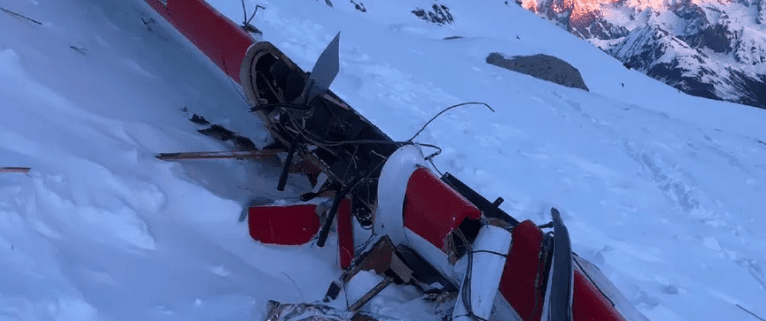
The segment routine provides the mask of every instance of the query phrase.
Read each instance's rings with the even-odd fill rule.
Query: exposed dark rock
[[[746,94],[740,96],[738,103],[749,105],[766,109],[766,75],[758,75],[756,79],[737,69],[728,68],[728,71],[733,75],[732,80],[734,86],[739,89],[739,91]]]
[[[664,82],[690,95],[712,99],[719,99],[715,93],[715,88],[712,84],[701,82],[699,78],[684,75],[685,69],[679,67],[678,62],[674,60],[672,63],[664,63],[656,64],[647,70],[647,75]]]
[[[710,24],[704,11],[701,7],[692,3],[684,5],[680,5],[674,9],[673,7],[673,12],[680,18],[686,21],[686,26],[683,34],[697,34],[702,30],[710,26]]]
[[[448,6],[433,4],[430,12],[420,8],[417,8],[411,12],[420,18],[429,22],[439,24],[439,25],[448,24],[454,22],[454,17],[450,14]]]
[[[736,89],[740,94],[739,98],[729,101],[761,108],[766,108],[766,76],[760,75],[755,78],[739,70],[731,68],[726,68],[723,75],[705,68],[699,68],[696,73],[691,73],[685,68],[680,66],[676,59],[669,63],[664,63],[656,64],[646,71],[647,75],[664,82],[690,95],[711,99],[720,100],[724,100],[718,93],[714,84],[704,81],[705,76],[711,76]]]
[[[763,24],[766,20],[766,4],[766,0],[757,0],[757,14],[756,23],[759,24]]]
[[[604,19],[603,14],[598,10],[583,12],[582,8],[578,8],[579,5],[577,1],[561,0],[550,0],[546,1],[538,1],[535,7],[529,9],[540,16],[545,17],[554,22],[558,25],[579,37],[586,39],[591,38],[595,38],[603,40],[616,39],[624,36],[628,34],[629,30],[622,26],[616,26],[606,19]],[[516,3],[521,4],[522,0],[517,0]],[[575,14],[579,9],[580,15]]]
[[[362,12],[367,12],[367,11],[363,3],[361,2],[357,3],[353,0],[350,0],[351,3],[354,4],[356,10],[358,10]]]
[[[615,39],[626,35],[630,32],[624,27],[620,26],[619,27],[607,22],[607,21],[599,18],[592,20],[591,24],[581,30],[588,30],[591,36],[599,39],[604,40]]]
[[[494,52],[489,54],[485,62],[503,68],[532,76],[537,78],[573,88],[578,88],[589,91],[583,80],[581,75],[577,69],[568,63],[556,57],[543,54],[539,54],[530,56],[516,56],[508,58],[499,53]]]
[[[702,29],[699,33],[684,37],[681,37],[686,43],[692,47],[699,48],[708,48],[719,53],[729,53],[732,49],[731,39],[732,34],[728,29],[728,27],[720,24],[719,24]]]
[[[444,40],[451,40],[465,38],[461,36],[448,36],[450,37],[445,37]]]
[[[326,5],[330,6],[328,7],[333,7],[333,5],[331,1],[332,0],[325,0]]]
[[[192,118],[189,120],[197,124],[204,125],[210,124],[205,118],[196,114],[193,114]]]
[[[633,32],[629,37],[625,37],[622,42],[605,51],[621,60],[626,67],[644,72],[657,60],[664,55],[670,40],[667,36],[666,32],[654,26],[644,26]]]
[[[736,62],[753,66],[766,63],[766,43],[756,41],[751,39],[745,40],[739,39],[734,47],[734,57]]]

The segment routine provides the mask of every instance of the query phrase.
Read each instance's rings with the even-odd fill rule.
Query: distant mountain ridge
[[[766,0],[711,1],[707,0],[651,1],[622,0],[601,2],[593,0],[516,0],[519,5],[554,22],[577,36],[587,40],[621,61],[628,67],[642,72],[691,95],[734,102],[766,109]]]
[[[551,21],[575,35],[588,41],[622,62],[628,68],[636,70],[691,95],[743,104],[766,109],[766,0],[521,0],[515,0],[518,5],[538,15]],[[451,14],[449,6],[438,1],[414,0],[403,6],[412,16],[440,26],[446,26],[461,18]],[[350,5],[357,11],[368,12],[362,2],[351,1]],[[513,1],[503,0],[506,5],[512,5]]]

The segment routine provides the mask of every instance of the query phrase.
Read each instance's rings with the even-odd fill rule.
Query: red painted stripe
[[[541,286],[544,281],[543,276],[544,263],[540,257],[543,238],[543,233],[532,221],[526,220],[513,229],[512,246],[508,256],[499,288],[502,295],[525,321],[540,321],[543,309],[543,296]],[[625,321],[621,314],[615,309],[611,303],[585,275],[580,270],[574,269],[573,305],[572,309],[573,321]]]
[[[239,83],[240,79],[240,66],[247,50],[254,42],[250,35],[239,26],[227,18],[203,0],[168,0],[167,9],[157,0],[146,0],[149,5],[164,17],[232,79]]]
[[[404,209],[404,226],[427,240],[435,246],[445,252],[444,243],[446,236],[460,225],[464,219],[479,219],[482,212],[462,196],[425,168],[419,168],[411,176],[407,185]]]
[[[527,219],[514,228],[512,234],[512,245],[507,258],[499,289],[503,296],[524,321],[538,321],[541,317],[544,305],[544,300],[540,286],[543,282],[542,275],[544,264],[541,258],[541,250],[543,238],[543,232],[531,221]]]
[[[573,307],[572,306],[573,321],[625,321],[621,314],[617,311],[608,299],[604,297],[595,285],[579,270],[575,269],[574,274]]]
[[[349,199],[343,199],[339,205],[338,214],[338,245],[340,260],[340,266],[344,269],[348,268],[351,264],[354,257],[353,223],[351,213],[351,203]]]
[[[250,207],[248,213],[248,219],[250,235],[254,240],[268,244],[297,245],[309,242],[318,232],[320,225],[319,217],[316,213],[316,205],[310,204],[298,204],[300,205],[276,206],[258,206]]]

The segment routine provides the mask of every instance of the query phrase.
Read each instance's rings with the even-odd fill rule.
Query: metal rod
[[[360,182],[362,178],[361,177],[352,180],[336,194],[326,220],[323,223],[322,229],[321,229],[317,243],[318,247],[323,247],[329,234],[330,227],[333,220],[338,209],[340,201]]]
[[[277,188],[278,191],[284,191],[288,176],[291,163],[297,147],[301,140],[301,136],[299,135],[294,138],[290,145],[285,163],[285,166],[280,176]]]
[[[317,246],[322,247],[325,245],[327,237],[328,237],[330,228],[333,220],[338,209],[340,201],[348,192],[347,190],[346,193],[341,192],[336,194],[329,212],[324,222],[317,241]]]
[[[28,173],[30,170],[30,168],[26,167],[0,167],[0,173]]]
[[[766,321],[766,319],[764,319],[760,317],[754,313],[746,309],[740,305],[738,304],[736,304],[737,307],[759,319],[759,320]]]
[[[394,282],[394,278],[389,276],[379,283],[368,292],[364,295],[356,302],[349,307],[349,311],[355,312],[361,308],[375,296],[385,289],[386,287]]]
[[[184,160],[207,159],[228,159],[232,158],[253,159],[259,159],[274,156],[285,151],[277,149],[272,150],[268,149],[267,150],[245,151],[221,151],[197,152],[160,153],[156,155],[156,158],[163,160]]]
[[[42,25],[42,23],[36,20],[23,15],[13,11],[9,10],[5,8],[0,7],[0,9],[10,15],[12,15],[40,25]]]

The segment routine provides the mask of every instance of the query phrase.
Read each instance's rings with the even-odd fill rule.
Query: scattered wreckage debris
[[[39,21],[26,16],[11,10],[1,7],[0,6],[0,10],[1,10],[9,15],[28,21],[34,23],[38,25],[42,25],[43,24]]]
[[[375,296],[388,286],[394,283],[401,284],[407,284],[413,282],[413,271],[405,261],[403,256],[400,252],[394,245],[388,236],[383,236],[349,268],[344,272],[339,281],[333,282],[328,289],[324,302],[329,302],[336,299],[341,290],[342,284],[348,283],[361,271],[373,271],[385,278],[371,289],[354,303],[349,306],[348,311],[356,312]]]
[[[156,158],[163,160],[188,160],[211,159],[263,159],[276,156],[280,153],[284,152],[284,150],[270,150],[241,151],[212,151],[165,153],[156,154]]]
[[[426,156],[413,138],[403,142],[393,140],[328,88],[339,71],[339,34],[330,42],[309,74],[271,43],[257,41],[240,26],[226,18],[203,0],[145,0],[243,88],[252,112],[262,119],[274,142],[270,148],[286,152],[276,189],[282,191],[295,163],[310,164],[317,172],[312,183],[314,190],[301,196],[303,203],[324,194],[332,197],[321,204],[257,205],[249,207],[248,222],[252,238],[267,244],[294,245],[315,242],[316,246],[324,246],[332,226],[336,225],[340,266],[345,271],[330,286],[325,297],[326,303],[337,299],[346,284],[362,271],[374,272],[384,278],[343,311],[316,304],[295,304],[269,303],[269,321],[331,320],[386,320],[363,312],[366,302],[392,284],[409,284],[436,298],[455,297],[457,302],[446,317],[456,321],[481,319],[567,321],[601,320],[605,321],[646,320],[630,303],[605,293],[610,283],[596,268],[585,271],[585,261],[572,253],[568,234],[557,209],[551,209],[552,229],[545,232],[530,220],[520,222],[500,209],[502,198],[491,202],[449,173],[437,177],[425,164],[439,152]],[[372,231],[372,245],[354,244],[354,218],[361,227]]]
[[[86,55],[88,51],[88,49],[84,47],[74,45],[70,45],[69,48],[83,55]]]
[[[199,129],[198,132],[210,137],[214,138],[223,142],[232,142],[235,150],[242,151],[254,151],[258,149],[251,139],[238,134],[218,124],[212,124],[203,117],[197,114],[193,114],[189,120],[194,123],[201,126],[209,126],[205,128]],[[189,112],[185,107],[183,112]]]
[[[303,303],[298,304],[282,303],[273,300],[267,302],[267,307],[268,313],[265,321],[398,321],[399,319],[383,316],[368,312],[353,312],[340,310],[326,305]]]
[[[28,173],[31,169],[28,167],[0,167],[0,173]]]
[[[284,163],[279,157],[286,152],[284,146],[278,143],[273,143],[261,149],[257,148],[251,139],[217,124],[212,124],[202,116],[196,114],[192,114],[189,120],[198,125],[207,127],[198,130],[198,132],[207,136],[215,139],[224,143],[232,143],[228,146],[234,148],[234,150],[226,151],[210,151],[188,152],[162,153],[157,154],[156,158],[169,161],[174,160],[230,159],[268,161],[281,164],[284,167]],[[291,164],[288,170],[291,173],[304,173],[309,180],[312,186],[317,184],[321,170],[310,163],[299,159]],[[181,111],[187,113],[189,109],[185,108]]]

